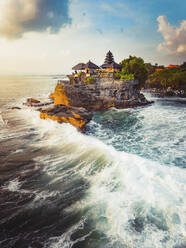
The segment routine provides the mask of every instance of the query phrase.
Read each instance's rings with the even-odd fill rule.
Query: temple
[[[89,60],[86,64],[81,62],[76,65],[72,68],[74,72],[68,76],[68,80],[59,80],[54,92],[50,96],[53,102],[54,106],[49,108],[44,108],[40,110],[40,117],[43,119],[51,119],[63,124],[63,122],[70,123],[85,133],[87,123],[93,118],[93,111],[108,109],[114,107],[119,109],[146,105],[150,103],[140,92],[138,85],[139,84],[138,80],[131,79],[127,80],[118,78],[117,76],[122,67],[114,61],[113,54],[109,51],[106,55],[103,65],[99,66]],[[27,104],[31,104],[29,100]]]
[[[95,73],[96,71],[100,69],[101,68],[89,60],[86,64],[82,63],[80,63],[76,65],[72,68],[75,72],[75,76],[79,76],[78,75],[79,72],[83,72],[86,73],[87,76],[91,76],[90,75]]]
[[[105,70],[109,72],[119,72],[121,70],[121,66],[114,61],[114,58],[112,53],[111,52],[110,50],[106,55],[106,57],[103,65],[101,65],[101,67],[104,71]]]
[[[110,50],[106,55],[104,63],[100,66],[99,66],[95,64],[89,60],[86,64],[84,63],[79,63],[72,68],[72,70],[74,70],[73,76],[76,77],[78,77],[82,72],[86,74],[87,77],[98,74],[98,73],[103,72],[118,72],[121,70],[121,66],[114,61],[114,57]]]

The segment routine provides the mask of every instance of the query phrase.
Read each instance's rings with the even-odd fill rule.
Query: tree
[[[95,78],[93,77],[89,77],[86,79],[86,83],[89,84],[94,84],[95,82]]]
[[[168,70],[158,71],[151,75],[149,82],[149,86],[159,88],[167,88],[169,87],[175,90],[180,89],[186,89],[186,71],[183,71],[175,69],[170,69]]]
[[[112,53],[109,51],[106,55],[106,57],[104,63],[106,64],[110,64],[114,62],[114,58]]]
[[[120,80],[123,81],[124,80],[128,81],[129,80],[134,80],[134,74],[121,74]]]
[[[148,72],[146,68],[146,66],[143,59],[141,57],[129,56],[129,58],[125,59],[120,63],[122,67],[122,73],[125,74],[133,74],[135,79],[137,79],[139,82],[139,86],[140,88],[143,87],[148,76]]]
[[[183,64],[179,67],[183,70],[186,70],[186,62],[183,62]]]
[[[145,63],[146,71],[147,69],[148,75],[149,75],[153,73],[154,73],[155,69],[155,65],[154,67],[151,63]]]

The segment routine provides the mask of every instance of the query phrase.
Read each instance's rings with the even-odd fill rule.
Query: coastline
[[[156,88],[144,88],[146,89],[142,89],[142,92],[146,93],[150,93],[152,96],[157,97],[163,98],[166,97],[173,97],[186,98],[186,91],[182,89],[178,90],[174,90],[169,88],[164,89]]]
[[[59,80],[55,88],[54,92],[49,95],[50,100],[42,101],[32,98],[28,98],[26,103],[23,103],[29,107],[33,107],[40,112],[40,119],[50,119],[58,122],[59,123],[69,123],[78,128],[80,131],[85,132],[86,130],[86,126],[91,120],[93,116],[93,112],[97,111],[104,110],[115,107],[116,109],[132,108],[140,106],[145,106],[154,102],[152,101],[148,101],[143,94],[139,92],[138,85],[138,81],[119,81],[111,79],[105,76],[93,84],[88,84],[82,81],[78,82],[78,84],[75,84],[70,81],[61,81]]]
[[[24,84],[9,83],[9,90],[5,96],[1,90],[1,98],[4,102],[2,115],[4,123],[1,129],[1,153],[2,157],[1,178],[1,210],[2,222],[0,227],[3,234],[0,238],[2,248],[17,246],[49,247],[66,245],[73,246],[75,241],[79,247],[103,247],[108,246],[117,247],[119,241],[122,246],[129,245],[122,240],[124,234],[133,246],[144,247],[144,234],[147,242],[152,248],[155,241],[158,247],[162,247],[162,244],[170,247],[184,244],[185,200],[183,189],[185,180],[185,130],[186,110],[185,106],[174,101],[155,99],[155,103],[145,107],[120,109],[112,108],[105,111],[95,111],[92,119],[87,125],[87,131],[85,136],[70,124],[59,124],[55,121],[39,119],[39,108],[49,108],[50,106],[33,107],[22,106],[23,98],[33,97],[40,100],[40,104],[52,101],[48,99],[48,92],[52,92],[56,82],[50,80],[34,80],[29,83],[26,79]],[[11,110],[12,104],[17,105],[22,110]],[[142,207],[143,217],[138,210],[138,206]],[[118,237],[118,228],[122,231]],[[177,194],[173,194],[176,186]],[[166,243],[162,243],[162,239],[166,239]],[[155,195],[153,198],[152,191]]]

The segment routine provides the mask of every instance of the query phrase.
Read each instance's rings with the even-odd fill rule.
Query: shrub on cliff
[[[146,68],[146,66],[143,59],[139,57],[131,56],[129,56],[129,58],[122,60],[120,64],[121,64],[122,68],[122,74],[128,74],[128,75],[132,74],[134,75],[134,79],[137,79],[139,82],[139,86],[140,88],[144,86],[145,82],[146,81],[148,76],[148,72]]]
[[[94,77],[89,77],[86,79],[86,83],[89,84],[94,84],[95,82],[95,81]]]
[[[125,81],[126,79],[126,81],[130,80],[134,80],[135,78],[134,79],[134,74],[127,74],[122,71],[120,72],[115,72],[114,74],[114,78],[117,80]]]
[[[123,80],[129,81],[127,80],[134,80],[135,78],[134,79],[134,74],[121,74],[120,80],[124,81]]]
[[[120,80],[121,76],[121,72],[116,72],[114,73],[114,77],[116,80]]]
[[[79,71],[77,75],[79,76],[77,77],[81,77],[83,73],[82,71]]]

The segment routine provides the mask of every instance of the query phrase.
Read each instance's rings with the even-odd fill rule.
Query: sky
[[[13,74],[43,74],[70,73],[73,66],[79,62],[86,63],[89,59],[100,66],[104,61],[105,55],[108,50],[112,51],[116,62],[119,62],[130,55],[142,57],[145,62],[155,63],[167,65],[170,64],[180,64],[186,60],[186,1],[180,0],[109,0],[5,0],[0,0],[0,75]]]

